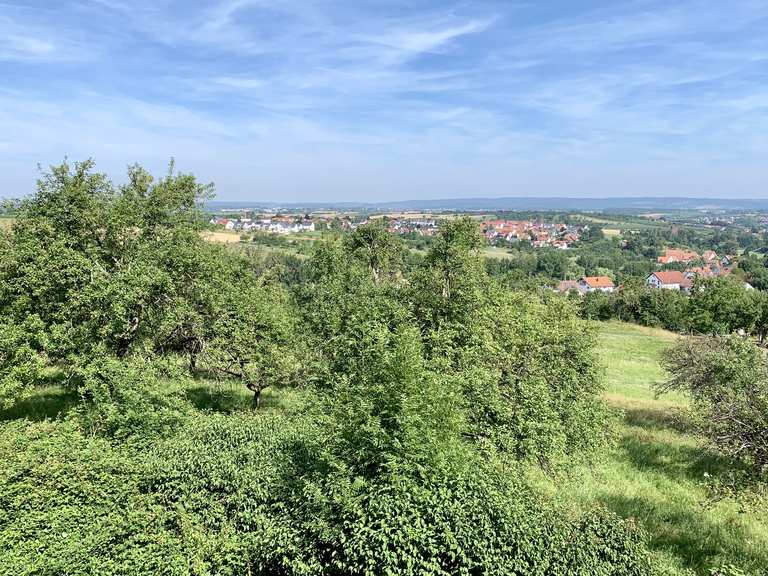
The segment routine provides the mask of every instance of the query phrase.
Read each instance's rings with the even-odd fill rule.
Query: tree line
[[[616,319],[653,327],[660,327],[680,333],[722,335],[736,332],[756,336],[760,342],[764,341],[768,328],[768,293],[758,290],[752,290],[745,287],[743,281],[730,277],[696,279],[689,295],[678,290],[656,289],[648,286],[640,279],[628,282],[612,293],[594,292],[586,294],[580,303],[582,315],[587,318],[601,320]]]

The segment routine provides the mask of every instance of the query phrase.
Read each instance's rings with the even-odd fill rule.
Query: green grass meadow
[[[600,352],[606,367],[607,388],[606,399],[618,418],[616,446],[602,463],[569,471],[567,476],[556,479],[542,478],[541,482],[553,495],[568,505],[583,509],[600,503],[625,518],[633,518],[645,528],[649,535],[652,548],[670,574],[710,574],[711,570],[726,565],[736,566],[747,574],[768,575],[768,500],[749,487],[736,497],[728,488],[733,482],[733,466],[708,450],[692,434],[685,415],[686,399],[678,395],[655,397],[651,385],[664,380],[665,375],[658,357],[677,337],[662,330],[612,322],[600,325]]]

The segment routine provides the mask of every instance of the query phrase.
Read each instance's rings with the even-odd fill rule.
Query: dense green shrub
[[[646,326],[659,327],[674,331],[683,331],[691,329],[689,316],[691,304],[689,297],[680,291],[650,288],[640,281],[626,283],[620,290],[613,293],[594,292],[586,294],[581,301],[581,313],[583,317],[594,320],[605,320],[616,319]]]
[[[86,401],[77,410],[81,424],[89,433],[105,435],[117,439],[125,439],[132,436],[143,436],[149,438],[169,434],[190,412],[191,406],[185,395],[186,375],[171,362],[161,365],[159,361],[138,357],[123,359],[102,355],[75,370],[75,379],[79,382],[78,391]]]
[[[671,375],[670,380],[661,386],[661,391],[676,390],[688,393],[693,400],[693,408],[699,430],[714,446],[729,456],[741,459],[759,473],[768,473],[768,368],[763,350],[750,340],[735,335],[684,339],[667,353],[665,360],[666,366]]]
[[[488,312],[487,324],[490,335],[480,363],[476,354],[470,354],[460,376],[466,394],[471,433],[479,440],[488,439],[496,447],[520,460],[531,459],[547,465],[566,456],[571,460],[585,454],[594,454],[605,442],[610,418],[599,397],[603,389],[601,368],[594,352],[595,338],[593,329],[578,318],[573,305],[561,299],[552,299],[544,303],[535,296],[519,294],[499,294]]]
[[[312,261],[313,281],[303,288],[301,309],[329,369],[323,386],[346,394],[337,405],[350,405],[359,399],[371,402],[397,399],[404,381],[396,367],[384,361],[405,333],[412,335],[413,364],[422,363],[420,380],[427,389],[436,378],[451,401],[452,409],[466,419],[465,434],[486,448],[500,450],[516,460],[535,460],[547,466],[567,454],[572,457],[592,452],[605,441],[607,417],[600,398],[602,377],[594,351],[594,338],[588,326],[578,318],[575,307],[558,299],[511,293],[497,284],[483,268],[476,223],[467,219],[446,226],[409,282],[385,273],[389,257],[374,253],[376,249],[398,253],[385,243],[363,242],[322,245]],[[374,381],[378,384],[368,390],[358,387]]]
[[[334,456],[334,439],[312,424],[263,415],[227,417],[215,417],[163,445],[157,454],[156,467],[145,487],[178,514],[171,526],[187,541],[195,543],[190,562],[203,574],[459,574],[646,575],[650,569],[640,533],[631,525],[605,512],[590,514],[573,522],[525,485],[513,468],[497,468],[465,454],[427,468],[413,467],[410,460],[399,460],[366,477],[352,473],[342,458]]]
[[[382,226],[362,226],[343,240],[321,244],[301,274],[305,281],[288,291],[246,250],[234,254],[203,241],[197,203],[210,191],[189,176],[172,174],[156,181],[138,167],[131,167],[127,185],[117,188],[87,163],[55,167],[41,179],[37,195],[21,204],[14,232],[0,243],[0,328],[0,393],[15,398],[40,381],[43,370],[55,370],[80,397],[79,405],[58,422],[4,424],[0,447],[0,568],[15,574],[453,574],[642,575],[651,571],[642,537],[633,524],[601,511],[574,517],[528,486],[524,472],[527,461],[548,465],[595,451],[607,433],[601,379],[594,351],[594,338],[569,301],[510,293],[488,275],[479,251],[483,244],[476,222],[466,217],[444,225],[426,255],[412,260]],[[188,399],[189,378],[212,375],[238,379],[258,397],[263,387],[301,384],[303,395],[290,416],[263,410],[226,416],[195,411]],[[568,262],[552,251],[536,265],[551,271]]]
[[[592,292],[585,295],[581,302],[581,313],[583,317],[595,320],[617,319],[647,326],[659,327],[678,332],[690,332],[704,334],[726,334],[737,331],[764,336],[768,330],[768,315],[766,311],[766,300],[763,293],[746,289],[739,280],[728,277],[696,280],[690,295],[677,290],[651,288],[637,278],[626,283],[613,293]]]
[[[0,407],[9,407],[29,393],[30,389],[42,378],[46,364],[45,359],[41,353],[43,347],[39,339],[43,336],[39,321],[33,315],[20,324],[0,321]]]
[[[139,483],[145,463],[145,455],[120,449],[103,439],[83,436],[74,421],[33,423],[19,420],[2,424],[0,438],[0,575],[126,575],[181,575],[190,573],[181,540],[164,528],[171,515],[140,490]]]

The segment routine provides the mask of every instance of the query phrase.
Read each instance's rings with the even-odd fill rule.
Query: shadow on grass
[[[677,482],[685,480],[702,481],[706,478],[705,474],[712,476],[725,476],[740,468],[739,464],[702,446],[658,438],[651,440],[646,437],[629,434],[622,439],[621,448],[629,462],[639,470],[646,471],[650,470],[661,474]]]
[[[225,414],[254,410],[253,403],[253,393],[246,389],[244,385],[225,383],[210,383],[206,384],[201,382],[201,385],[188,389],[186,393],[187,398],[197,410],[208,411]],[[266,388],[262,393],[259,411],[267,410],[286,411],[291,407],[290,399],[270,388]]]
[[[248,410],[252,409],[252,400],[250,394],[245,394],[244,391],[234,386],[224,385],[201,385],[187,390],[186,395],[188,399],[196,409],[204,411],[209,411],[226,414]]]
[[[681,503],[638,496],[630,497],[614,494],[604,494],[597,498],[605,506],[624,518],[634,518],[643,524],[649,536],[649,543],[652,549],[674,555],[684,567],[692,569],[701,574],[709,574],[709,568],[725,563],[732,564],[749,571],[764,569],[768,564],[768,550],[749,546],[750,538],[748,531],[726,519],[719,522],[713,521],[697,510],[691,508],[689,503]]]
[[[18,419],[28,419],[34,421],[42,421],[48,419],[54,419],[65,413],[79,402],[79,397],[75,392],[56,385],[50,385],[33,391],[30,396],[19,401],[9,408],[0,410],[0,421],[8,421]]]
[[[682,409],[650,407],[630,407],[623,408],[625,422],[632,426],[638,426],[650,430],[672,430],[682,433],[691,433],[695,430],[693,424],[689,418]]]
[[[706,475],[713,477],[731,476],[733,472],[742,470],[742,465],[711,450],[699,443],[692,443],[679,435],[684,434],[694,436],[696,427],[683,410],[666,408],[646,407],[626,407],[623,412],[626,425],[641,428],[643,433],[635,433],[630,429],[624,436],[621,443],[621,448],[629,462],[638,470],[651,470],[662,474],[675,481],[688,480],[703,481]]]

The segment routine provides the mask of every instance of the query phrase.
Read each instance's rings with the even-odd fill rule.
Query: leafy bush
[[[737,336],[717,336],[682,340],[668,352],[664,362],[672,378],[661,387],[661,391],[678,390],[690,394],[701,433],[716,447],[728,455],[742,460],[759,472],[768,472],[768,369],[763,351],[750,340]]]
[[[740,281],[728,277],[697,280],[690,296],[677,290],[654,289],[637,279],[628,281],[617,291],[611,294],[594,292],[585,295],[581,304],[582,317],[597,320],[617,319],[647,326],[659,327],[678,332],[690,332],[704,334],[726,334],[738,331],[764,336],[768,331],[768,318],[764,296],[760,292],[747,290]]]
[[[607,428],[592,335],[567,301],[511,294],[489,277],[479,253],[482,243],[476,222],[467,217],[445,225],[424,259],[410,260],[400,242],[375,225],[360,227],[344,241],[321,245],[293,291],[298,307],[259,262],[203,241],[198,203],[210,190],[187,175],[170,174],[156,181],[139,167],[130,167],[128,183],[117,189],[88,163],[55,167],[40,180],[37,195],[22,203],[15,231],[0,244],[0,329],[0,394],[17,397],[35,383],[42,369],[56,367],[82,400],[66,421],[9,425],[0,439],[0,456],[8,459],[0,474],[0,565],[20,574],[464,574],[641,575],[650,570],[642,538],[633,524],[601,511],[574,518],[526,485],[522,461],[544,464],[590,451],[602,443]],[[192,369],[238,378],[258,397],[266,386],[301,382],[307,393],[297,417],[262,411],[225,417],[195,412],[186,398],[182,354]],[[552,270],[567,261],[553,251],[538,264]]]
[[[370,477],[358,476],[334,455],[334,439],[312,424],[262,414],[212,418],[159,448],[155,468],[145,487],[177,515],[170,528],[192,545],[190,563],[204,574],[461,574],[646,575],[650,569],[641,534],[635,527],[606,512],[595,512],[573,522],[521,482],[518,472],[465,456],[423,469],[404,459],[386,466]]]
[[[141,357],[126,359],[119,359],[105,355],[96,358],[76,370],[80,394],[89,401],[79,407],[78,414],[82,426],[92,434],[106,435],[118,439],[124,439],[130,436],[144,436],[149,438],[170,433],[190,411],[191,406],[184,395],[186,377],[179,371]]]
[[[0,436],[0,537],[0,573],[19,576],[35,574],[84,576],[89,575],[180,575],[189,573],[181,541],[166,531],[167,513],[138,488],[144,464],[142,454],[133,454],[115,447],[104,439],[83,436],[74,421],[33,423],[18,421],[3,424]]]
[[[560,299],[543,302],[532,296],[510,294],[497,296],[488,313],[489,343],[482,362],[477,362],[471,354],[460,377],[467,396],[467,407],[472,433],[479,440],[488,439],[498,448],[519,460],[534,460],[546,466],[567,456],[571,462],[580,455],[591,454],[605,444],[610,418],[599,396],[603,389],[603,378],[598,359],[594,353],[595,339],[593,330],[578,318],[572,305]],[[485,366],[483,371],[472,366]]]
[[[42,377],[46,363],[40,351],[42,347],[39,342],[40,334],[40,327],[35,317],[31,317],[21,324],[6,322],[0,322],[0,407],[9,407],[22,398]]]

